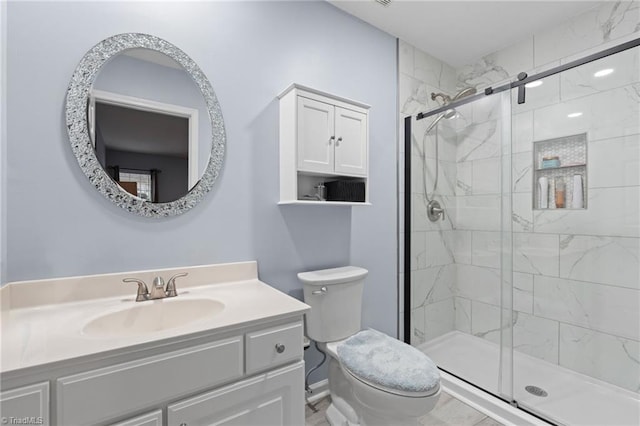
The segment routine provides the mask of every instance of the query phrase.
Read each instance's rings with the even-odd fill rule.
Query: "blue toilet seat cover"
[[[434,362],[426,355],[417,349],[405,343],[372,329],[361,331],[347,339],[337,347],[338,356],[343,367],[356,376],[374,384],[387,388],[407,392],[428,392],[439,385],[440,377],[439,372]]]

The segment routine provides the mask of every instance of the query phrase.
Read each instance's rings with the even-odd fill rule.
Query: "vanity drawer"
[[[241,335],[185,349],[91,371],[57,379],[57,415],[58,425],[78,425],[97,424],[130,412],[139,411],[148,407],[163,403],[173,398],[237,379],[243,375],[243,344]]]
[[[251,374],[260,371],[292,361],[302,359],[303,349],[303,328],[302,321],[272,328],[246,334],[246,373]]]

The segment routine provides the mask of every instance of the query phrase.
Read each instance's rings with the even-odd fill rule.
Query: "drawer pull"
[[[279,343],[275,345],[275,346],[277,353],[283,353],[285,350],[285,345]]]

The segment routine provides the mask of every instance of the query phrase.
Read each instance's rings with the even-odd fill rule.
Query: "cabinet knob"
[[[277,353],[283,353],[285,350],[285,345],[279,343],[275,345],[275,350],[276,348]]]
[[[331,145],[331,143],[335,140],[335,136],[331,136],[329,140],[329,145]]]
[[[343,139],[342,137],[338,137],[337,141],[336,142],[336,146],[340,145],[339,144]]]
[[[183,423],[185,422],[179,424],[181,425],[178,426],[188,426],[187,423]]]

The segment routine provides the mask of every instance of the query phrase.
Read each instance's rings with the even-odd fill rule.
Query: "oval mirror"
[[[92,48],[83,58],[75,71],[68,90],[66,111],[67,125],[72,148],[81,168],[99,192],[127,211],[150,217],[160,217],[180,214],[197,204],[212,187],[221,169],[225,145],[224,124],[220,108],[210,83],[196,64],[183,51],[163,40],[150,35],[131,33],[110,37]]]

